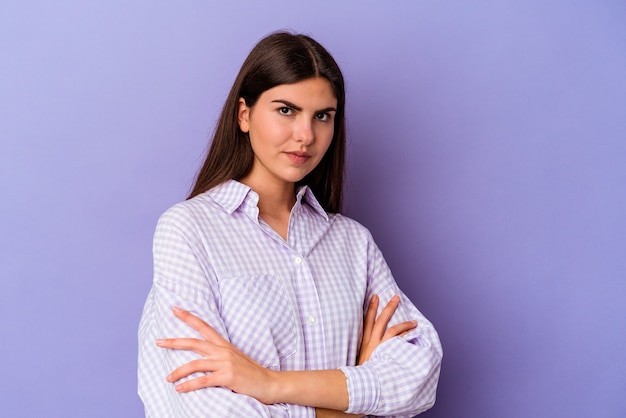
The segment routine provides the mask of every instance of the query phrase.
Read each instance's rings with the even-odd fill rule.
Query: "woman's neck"
[[[277,232],[283,239],[287,240],[288,225],[291,212],[296,200],[295,193],[295,183],[289,183],[256,182],[252,179],[248,177],[240,180],[240,182],[246,185],[258,194],[259,198],[258,204],[259,212],[259,216]]]

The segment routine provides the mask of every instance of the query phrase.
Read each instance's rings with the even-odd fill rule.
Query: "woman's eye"
[[[287,107],[282,107],[278,109],[278,111],[280,114],[288,116],[293,114],[293,110],[291,108]]]
[[[315,115],[316,119],[322,121],[326,121],[330,120],[330,115],[327,113],[319,113]]]

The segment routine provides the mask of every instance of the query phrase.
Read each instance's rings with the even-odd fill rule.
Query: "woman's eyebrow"
[[[279,103],[283,104],[288,107],[292,108],[297,111],[302,111],[302,108],[286,100],[280,99],[276,99],[278,100],[272,100],[272,103]]]
[[[288,107],[292,108],[297,111],[301,111],[303,110],[301,107],[294,104],[286,100],[280,99],[275,99],[277,100],[272,100],[272,103],[279,103],[283,104]],[[315,113],[334,112],[336,112],[336,108],[332,107],[328,107],[320,110],[316,110]]]

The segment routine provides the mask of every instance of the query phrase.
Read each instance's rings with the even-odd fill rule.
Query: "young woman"
[[[159,220],[154,238],[154,283],[145,305],[139,331],[139,392],[149,417],[298,417],[364,415],[411,417],[433,406],[442,353],[436,331],[398,287],[367,229],[341,214],[344,169],[345,133],[345,94],[342,74],[332,56],[311,37],[277,32],[260,41],[245,60],[226,101],[214,135],[211,147],[189,198],[166,211]]]

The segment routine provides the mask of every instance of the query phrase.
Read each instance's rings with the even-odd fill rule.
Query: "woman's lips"
[[[298,164],[303,164],[307,162],[311,157],[309,153],[303,152],[296,151],[292,152],[285,152],[286,155],[293,163]]]

